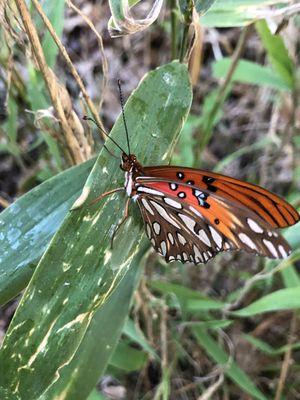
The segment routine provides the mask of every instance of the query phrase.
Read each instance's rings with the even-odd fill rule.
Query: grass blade
[[[236,311],[232,311],[231,314],[242,317],[247,317],[267,312],[283,310],[292,309],[296,309],[300,308],[300,286],[296,287],[293,287],[276,291],[263,297],[244,308]]]

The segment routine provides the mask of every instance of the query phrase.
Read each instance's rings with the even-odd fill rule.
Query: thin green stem
[[[176,59],[177,58],[178,48],[178,22],[177,9],[177,5],[176,0],[170,0],[171,18],[171,56],[172,60]]]
[[[190,26],[192,22],[193,6],[194,8],[193,2],[192,0],[188,0],[186,10],[184,14],[184,26],[182,38],[179,58],[180,62],[184,62],[188,47],[188,35]]]

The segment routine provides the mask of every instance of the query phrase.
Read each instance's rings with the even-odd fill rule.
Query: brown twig
[[[0,206],[4,208],[7,208],[10,204],[6,199],[1,196],[0,197]]]
[[[193,11],[193,19],[191,24],[194,29],[194,37],[192,45],[188,55],[189,65],[190,76],[193,87],[196,85],[200,75],[202,62],[203,44],[203,28],[199,21],[199,16],[195,9]]]
[[[218,380],[206,389],[204,393],[197,399],[200,400],[208,400],[212,398],[212,396],[219,388],[223,383],[224,381],[224,375],[222,372],[219,376]]]
[[[86,102],[94,118],[99,126],[105,131],[105,129],[96,109],[93,102],[88,94],[80,76],[71,60],[69,55],[66,49],[57,35],[49,19],[43,10],[40,4],[37,0],[32,0],[33,3],[37,11],[40,15],[45,25],[57,46],[70,70],[79,87]],[[99,133],[105,137],[99,129]],[[105,61],[102,65],[106,65]],[[103,49],[103,42],[102,45]]]
[[[86,160],[82,152],[80,146],[69,124],[64,111],[64,107],[60,95],[60,87],[55,76],[52,71],[47,65],[41,44],[35,27],[33,23],[27,6],[24,0],[14,0],[20,14],[26,33],[31,44],[33,54],[34,54],[37,64],[41,72],[50,95],[51,100],[56,113],[69,150],[72,157],[73,163],[78,164]]]
[[[41,17],[45,25],[57,46],[63,57],[79,87],[88,106],[94,118],[102,129],[105,130],[102,122],[93,103],[88,94],[81,78],[70,58],[66,49],[62,43],[60,39],[53,28],[52,24],[48,18],[45,14],[40,4],[37,0],[32,0],[32,4],[33,3],[37,11]],[[98,132],[101,133],[101,131]]]
[[[285,353],[284,359],[282,365],[280,376],[276,392],[275,399],[273,400],[280,400],[282,396],[282,394],[287,377],[289,367],[291,362],[292,352],[292,345],[295,339],[295,335],[297,327],[297,316],[296,312],[294,312],[292,317],[288,339],[288,344],[287,342],[288,347],[287,351]]]

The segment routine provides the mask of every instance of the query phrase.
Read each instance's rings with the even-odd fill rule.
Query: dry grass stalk
[[[37,0],[31,0],[37,11],[41,17],[45,25],[52,37],[64,59],[70,70],[79,87],[91,113],[92,113],[93,117],[97,122],[101,129],[105,130],[105,129],[96,109],[93,102],[89,96],[81,78],[70,58],[68,53],[66,49],[62,43],[60,39],[53,28],[52,24],[48,18],[45,14],[40,4]]]
[[[192,26],[194,30],[194,38],[192,46],[189,52],[188,58],[189,62],[189,69],[192,85],[194,86],[197,84],[201,70],[202,61],[203,43],[203,29],[201,25],[200,25],[198,13],[197,13],[194,8],[193,13],[193,17]]]
[[[14,0],[18,10],[31,46],[36,62],[41,72],[50,95],[51,100],[62,130],[67,148],[71,155],[73,164],[79,164],[87,159],[86,155],[90,151],[81,147],[84,142],[84,138],[82,138],[82,131],[78,127],[77,120],[76,122],[72,119],[70,109],[72,109],[71,101],[69,97],[60,85],[56,76],[48,66],[46,62],[42,47],[35,27],[33,23],[27,6],[24,0]],[[78,141],[78,137],[81,137],[82,141]],[[73,129],[77,129],[76,134]]]
[[[282,395],[285,383],[287,378],[289,366],[290,366],[292,359],[292,345],[295,340],[295,335],[297,331],[297,314],[298,313],[294,312],[292,317],[289,334],[288,341],[288,348],[286,352],[285,353],[284,359],[282,365],[280,376],[276,392],[275,399],[276,400],[280,400],[282,397]]]

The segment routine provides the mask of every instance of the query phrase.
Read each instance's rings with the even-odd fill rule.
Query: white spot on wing
[[[247,222],[251,230],[255,232],[256,233],[263,233],[263,229],[258,225],[256,221],[252,220],[251,218],[247,218]]]
[[[141,192],[154,195],[159,196],[163,196],[163,193],[154,189],[142,186],[139,186],[137,189],[138,192]]]
[[[153,206],[155,207],[158,212],[166,221],[170,223],[174,226],[180,229],[180,226],[171,218],[163,207],[157,203],[153,201],[150,201]]]
[[[280,245],[279,244],[278,249],[281,254],[283,258],[287,258],[288,256],[288,254],[282,245]]]
[[[157,236],[158,234],[159,236],[160,232],[161,227],[159,223],[155,222],[153,224],[153,228]]]
[[[182,209],[182,205],[178,202],[173,200],[173,199],[167,197],[163,197],[165,198],[163,199],[165,203],[173,207],[178,209]]]
[[[210,247],[211,247],[211,243],[208,237],[206,232],[204,231],[206,230],[201,229],[198,234],[197,236],[198,236],[203,243]]]
[[[194,244],[193,249],[195,254],[195,258],[196,262],[201,262],[203,261],[201,252],[199,250],[197,246],[195,245]]]
[[[240,240],[250,248],[253,249],[257,250],[255,243],[251,240],[251,238],[244,233],[240,233],[239,236]]]
[[[186,215],[182,214],[178,214],[178,215],[188,228],[190,230],[193,232],[194,232],[193,229],[195,225],[195,221],[191,218]]]
[[[221,248],[222,244],[222,238],[220,234],[211,226],[209,226],[210,231],[212,235],[213,239],[218,247]]]
[[[173,244],[174,246],[174,239],[173,235],[169,232],[168,234],[168,238],[172,246]]]
[[[178,236],[179,242],[183,245],[185,245],[187,242],[183,235],[182,235],[179,233],[177,233],[177,238]]]
[[[183,251],[182,256],[184,261],[188,261],[188,255],[184,252]]]
[[[272,242],[269,241],[265,239],[263,239],[264,244],[265,244],[273,256],[276,258],[278,257],[278,254],[276,249]]]
[[[142,200],[141,201],[146,210],[152,215],[154,215],[154,213],[152,209],[146,199],[142,198]]]
[[[166,242],[164,241],[161,242],[161,247],[162,255],[165,256],[167,252]]]

